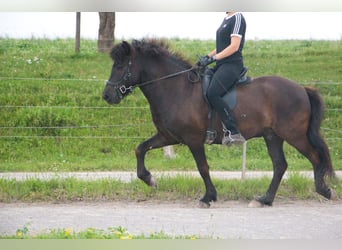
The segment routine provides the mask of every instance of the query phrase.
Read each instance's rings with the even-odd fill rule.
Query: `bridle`
[[[113,86],[115,91],[120,99],[123,99],[124,96],[132,92],[134,88],[139,87],[145,86],[152,83],[159,81],[164,80],[175,77],[182,74],[192,71],[195,69],[198,69],[198,66],[196,65],[188,69],[171,74],[155,79],[136,84],[126,87],[126,84],[131,82],[132,73],[131,72],[131,68],[132,64],[131,57],[128,62],[127,69],[126,71],[121,78],[121,79],[115,82],[110,81],[110,80],[106,81],[106,85]],[[188,75],[190,82],[195,82],[199,81],[200,77],[199,73],[200,72],[196,71],[197,80],[192,80]]]
[[[132,74],[130,68],[132,64],[131,59],[129,59],[127,69],[121,79],[115,82],[109,81],[111,80],[106,81],[106,85],[113,86],[114,90],[118,95],[121,100],[126,94],[127,94],[133,91],[134,86],[126,87],[126,85],[125,84],[130,82]]]

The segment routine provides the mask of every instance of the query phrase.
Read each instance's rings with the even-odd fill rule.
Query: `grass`
[[[110,179],[104,179],[93,181],[88,181],[71,178],[57,178],[49,180],[30,179],[22,181],[0,179],[0,202],[74,202],[83,201],[92,202],[115,201],[132,201],[155,200],[180,201],[199,200],[205,194],[204,186],[200,178],[181,176],[175,177],[163,177],[158,179],[158,189],[153,189],[146,185],[141,180],[134,180],[128,183]],[[217,189],[219,200],[244,200],[249,201],[265,193],[270,183],[270,179],[266,177],[261,178],[242,180],[237,179],[229,180],[222,180],[214,179],[213,182]],[[317,199],[317,194],[315,193],[313,180],[294,174],[287,179],[282,181],[277,195],[286,199]],[[338,182],[330,185],[336,190],[338,195],[341,195],[341,189],[342,179]]]
[[[117,239],[121,240],[144,239],[199,239],[199,237],[194,235],[190,236],[171,236],[164,233],[163,231],[159,232],[152,232],[147,235],[142,234],[138,235],[133,235],[126,229],[121,226],[111,227],[105,230],[101,229],[92,228],[88,228],[84,230],[79,231],[75,231],[70,228],[49,229],[39,233],[34,234],[29,231],[29,225],[25,225],[17,230],[15,235],[0,235],[0,239],[79,239]]]
[[[0,168],[0,172],[17,171],[102,171],[123,170],[134,171],[136,164],[134,150],[139,143],[152,135],[155,130],[153,126],[147,102],[138,89],[118,106],[110,107],[101,98],[104,82],[109,76],[111,64],[110,56],[96,52],[96,41],[82,40],[82,53],[74,54],[74,40],[26,40],[0,39]],[[254,77],[263,75],[276,74],[290,78],[302,84],[317,87],[324,99],[327,110],[321,131],[327,139],[335,169],[342,170],[341,117],[342,70],[340,56],[342,49],[342,41],[247,41],[244,52],[246,64],[249,68],[249,74]],[[192,170],[196,168],[190,152],[185,146],[175,146],[177,156],[175,160],[164,159],[162,149],[148,152],[146,164],[152,170]],[[211,170],[240,170],[242,148],[226,148],[218,146],[207,146],[206,150]],[[262,139],[254,139],[248,142],[247,159],[247,170],[271,170],[272,166]],[[194,63],[197,59],[196,54],[206,54],[214,45],[213,41],[170,39],[171,48],[178,51]],[[311,164],[287,144],[285,148],[290,170],[312,170]]]

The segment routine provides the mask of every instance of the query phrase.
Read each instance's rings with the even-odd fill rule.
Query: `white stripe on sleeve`
[[[241,25],[241,13],[237,13],[235,16],[236,18],[235,25],[233,31],[232,35],[233,34],[239,34],[239,32]]]

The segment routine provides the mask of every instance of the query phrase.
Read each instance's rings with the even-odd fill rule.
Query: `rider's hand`
[[[216,61],[215,55],[214,57],[209,57],[207,54],[206,56],[200,57],[197,63],[195,64],[201,67],[204,67]]]

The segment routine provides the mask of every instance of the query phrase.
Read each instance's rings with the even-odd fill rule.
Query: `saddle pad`
[[[223,97],[224,101],[227,103],[228,103],[230,109],[232,109],[236,106],[237,102],[237,96],[235,88],[225,94]]]

